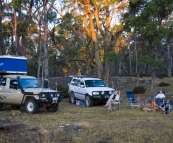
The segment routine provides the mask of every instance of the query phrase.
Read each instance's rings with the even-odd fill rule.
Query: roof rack
[[[73,75],[68,77],[72,77],[73,78],[74,77],[78,78],[89,77],[85,75]]]
[[[68,77],[75,78],[97,78],[99,77],[94,77],[83,75],[73,75]]]

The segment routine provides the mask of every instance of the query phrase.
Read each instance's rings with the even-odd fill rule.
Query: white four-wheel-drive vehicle
[[[69,76],[73,78],[72,79],[70,83],[68,84],[69,88],[68,92],[71,100],[71,103],[75,104],[76,103],[76,99],[83,100],[85,102],[85,106],[93,106],[93,104],[98,104],[100,102],[106,102],[109,98],[112,93],[114,93],[114,89],[112,88],[107,87],[103,81],[101,79],[97,78],[90,77],[84,76]]]
[[[18,109],[22,106],[24,106],[25,110],[29,113],[33,114],[37,112],[41,106],[47,109],[47,111],[54,112],[56,112],[58,109],[58,104],[61,100],[60,94],[58,91],[49,89],[50,88],[43,88],[39,86],[38,87],[38,82],[36,78],[31,76],[21,75],[5,75],[1,78],[0,85],[0,109],[7,105],[12,105],[10,106],[14,109]]]

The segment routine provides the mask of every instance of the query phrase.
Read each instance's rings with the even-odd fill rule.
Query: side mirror
[[[48,79],[44,79],[43,84],[43,88],[49,88],[49,83]]]

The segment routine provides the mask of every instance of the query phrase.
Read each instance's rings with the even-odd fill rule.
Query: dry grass
[[[158,142],[156,143],[167,142],[171,142],[173,139],[172,133],[173,131],[173,125],[172,121],[173,119],[173,115],[165,115],[161,112],[155,112],[157,113],[149,112],[144,112],[138,109],[133,110],[124,108],[121,104],[121,111],[119,112],[111,111],[113,112],[107,113],[106,111],[101,105],[95,106],[90,108],[77,106],[69,103],[64,98],[64,101],[60,103],[59,111],[55,113],[48,113],[45,109],[41,110],[38,114],[31,115],[26,113],[25,111],[21,109],[22,114],[16,116],[10,115],[10,108],[7,108],[1,111],[1,118],[5,118],[9,120],[14,124],[25,124],[25,130],[16,131],[0,130],[0,142],[21,143],[26,142],[31,143],[29,142],[38,143],[43,142],[38,133],[38,130],[45,128],[50,131],[60,126],[68,124],[72,125],[76,124],[83,130],[75,130],[72,126],[63,132],[56,140],[50,139],[44,140],[44,142],[72,142],[76,143],[80,142],[93,143],[122,143],[126,142],[131,143],[131,142],[135,143]]]
[[[53,142],[62,143],[114,143],[167,143],[172,142],[173,138],[172,134],[173,130],[173,115],[165,115],[161,112],[144,112],[136,108],[137,109],[132,110],[125,107],[125,102],[126,101],[122,100],[120,112],[114,111],[107,113],[105,109],[102,105],[98,105],[93,107],[85,107],[77,106],[73,104],[67,102],[67,99],[63,99],[63,100],[59,105],[59,110],[55,113],[50,113],[43,109],[40,110],[38,114],[31,115],[26,113],[24,109],[20,109],[21,114],[16,116],[11,115],[11,108],[9,107],[4,108],[0,113],[0,119],[5,118],[12,122],[9,124],[25,124],[25,130],[12,131],[6,130],[0,130],[0,143],[55,143]],[[50,132],[60,126],[65,126],[65,132],[63,132],[56,137],[58,138],[48,138],[42,139],[37,130],[46,129]],[[160,89],[159,87],[155,86],[153,93],[148,93],[141,95],[141,102],[148,97],[150,97]],[[169,97],[171,97],[171,93],[173,93],[171,87],[165,87]],[[124,91],[122,89],[121,96],[124,100],[125,98]],[[172,82],[170,78],[170,83]],[[68,126],[65,125],[71,124]],[[1,121],[0,125],[2,125]]]

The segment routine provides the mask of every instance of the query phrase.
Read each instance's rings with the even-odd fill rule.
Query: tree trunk
[[[6,50],[8,49],[5,49],[4,44],[3,36],[2,31],[2,20],[3,16],[2,18],[3,14],[3,9],[2,0],[0,0],[0,14],[1,12],[0,17],[0,51],[1,49],[0,54],[5,55],[6,54]]]
[[[14,11],[14,30],[13,28],[14,32],[14,35],[15,39],[14,43],[15,41],[15,52],[17,57],[18,55],[18,42],[17,29],[17,20],[16,11]]]
[[[95,30],[94,25],[92,17],[93,18],[92,12],[90,10],[90,5],[88,4],[86,4],[85,9],[85,14],[86,14],[84,18],[85,19],[84,22],[85,28],[89,36],[91,37],[94,44],[94,50],[95,60],[97,68],[97,74],[99,75],[96,75],[100,78],[102,78],[103,68],[103,66],[100,60],[100,52],[98,46],[96,35],[96,34]],[[88,28],[86,21],[86,16],[88,16],[89,20],[89,25],[90,27]]]
[[[169,45],[168,44],[167,50],[168,64],[167,68],[168,76],[168,77],[172,77],[171,70],[172,72],[172,59]]]
[[[135,54],[136,66],[136,74],[138,74],[138,67],[137,63],[138,57],[138,52],[136,46],[136,39],[135,42]]]
[[[45,72],[44,77],[45,78],[47,79],[49,75],[49,71],[48,60],[48,47],[47,43],[48,39],[48,26],[47,11],[47,0],[45,0],[43,1],[44,9],[43,7],[44,15],[44,74]]]
[[[122,52],[120,50],[119,54],[118,58],[119,56],[118,61],[118,75],[122,75]]]
[[[132,70],[131,61],[131,56],[130,45],[129,46],[129,64],[130,72],[130,76],[132,74]]]
[[[40,74],[41,60],[42,54],[42,50],[41,46],[42,48],[41,41],[41,19],[39,22],[39,43],[38,56],[38,65],[37,74],[37,78],[40,84],[41,79],[40,81]],[[43,69],[43,62],[42,64],[42,71]],[[42,80],[43,82],[43,79]]]

